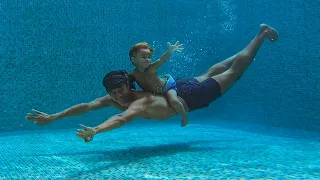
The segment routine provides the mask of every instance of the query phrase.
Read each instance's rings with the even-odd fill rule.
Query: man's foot
[[[266,34],[265,35],[271,42],[275,42],[278,38],[278,32],[274,29],[266,24],[261,24],[260,27],[262,32]]]

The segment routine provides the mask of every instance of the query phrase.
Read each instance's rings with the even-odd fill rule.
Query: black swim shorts
[[[198,109],[205,107],[208,107],[211,102],[215,100],[221,96],[221,89],[219,83],[215,80],[211,78],[209,78],[204,81],[200,83],[199,81],[194,78],[188,78],[186,79],[177,79],[176,82],[176,86],[178,90],[178,96],[180,96],[187,104],[189,108],[189,112]]]

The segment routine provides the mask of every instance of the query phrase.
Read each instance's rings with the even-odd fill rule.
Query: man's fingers
[[[82,139],[84,139],[85,142],[89,142],[93,139],[90,137],[86,137],[84,138],[82,133],[76,133],[76,136]]]
[[[49,115],[45,113],[34,109],[32,109],[32,111],[40,115]]]
[[[92,138],[91,137],[87,137],[83,139],[86,141],[84,142],[88,142],[92,141]]]
[[[28,115],[24,117],[28,120],[31,120],[32,118],[33,117],[29,114],[26,114]]]
[[[84,138],[83,137],[82,133],[76,133],[76,136],[80,138]]]
[[[79,133],[83,133],[85,131],[82,129],[77,129],[78,134]]]
[[[34,118],[27,117],[25,118],[29,121],[35,122],[38,121]]]
[[[28,112],[27,117],[33,117],[37,115],[33,114],[29,113]]]
[[[90,137],[86,137],[85,139],[84,137],[85,142],[90,142],[91,138]]]
[[[85,125],[81,124],[79,124],[85,131],[87,128]]]
[[[28,120],[32,119],[39,118],[39,115],[29,114],[28,113],[26,117]]]
[[[43,112],[37,111],[39,110],[32,109],[32,111],[36,113],[41,114]]]

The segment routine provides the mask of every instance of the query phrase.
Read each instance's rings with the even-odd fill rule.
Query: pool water
[[[320,141],[316,139],[307,139],[320,136],[303,131],[303,138],[294,138],[283,134],[275,135],[273,129],[267,128],[274,134],[262,133],[257,133],[261,127],[256,127],[254,132],[238,129],[232,129],[219,126],[191,124],[184,128],[179,127],[179,124],[159,124],[146,126],[133,125],[102,134],[97,135],[92,142],[86,143],[75,136],[76,129],[57,131],[39,131],[3,133],[0,137],[2,143],[0,151],[1,172],[0,179],[137,179],[261,179],[318,179],[320,175]],[[293,132],[287,131],[300,137],[299,132]]]

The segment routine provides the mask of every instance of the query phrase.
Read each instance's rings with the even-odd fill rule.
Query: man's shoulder
[[[110,95],[107,95],[96,99],[95,101],[98,102],[103,105],[107,106],[111,106],[115,105],[116,102],[113,100],[112,99]]]
[[[112,100],[110,95],[106,95],[104,96],[103,96],[99,98],[95,99],[101,102],[114,101]]]
[[[120,104],[113,100],[112,99],[110,95],[105,95],[107,96],[104,96],[95,100],[95,101],[99,102],[102,106],[106,107],[111,106],[116,107],[116,108],[121,110],[123,111],[127,109],[126,107],[120,105]]]
[[[140,105],[144,105],[149,106],[153,104],[153,103],[157,101],[158,98],[161,98],[161,96],[155,95],[149,92],[139,91],[135,92],[136,94],[136,100],[131,104]]]
[[[152,93],[143,91],[135,91],[135,96],[136,100],[134,101],[143,102],[144,102],[148,100],[151,100],[153,96],[152,97]]]
[[[135,95],[138,101],[138,99],[144,99],[145,101],[150,100],[154,100],[158,98],[164,98],[164,96],[162,95],[154,94],[150,92],[142,91],[135,91]]]

